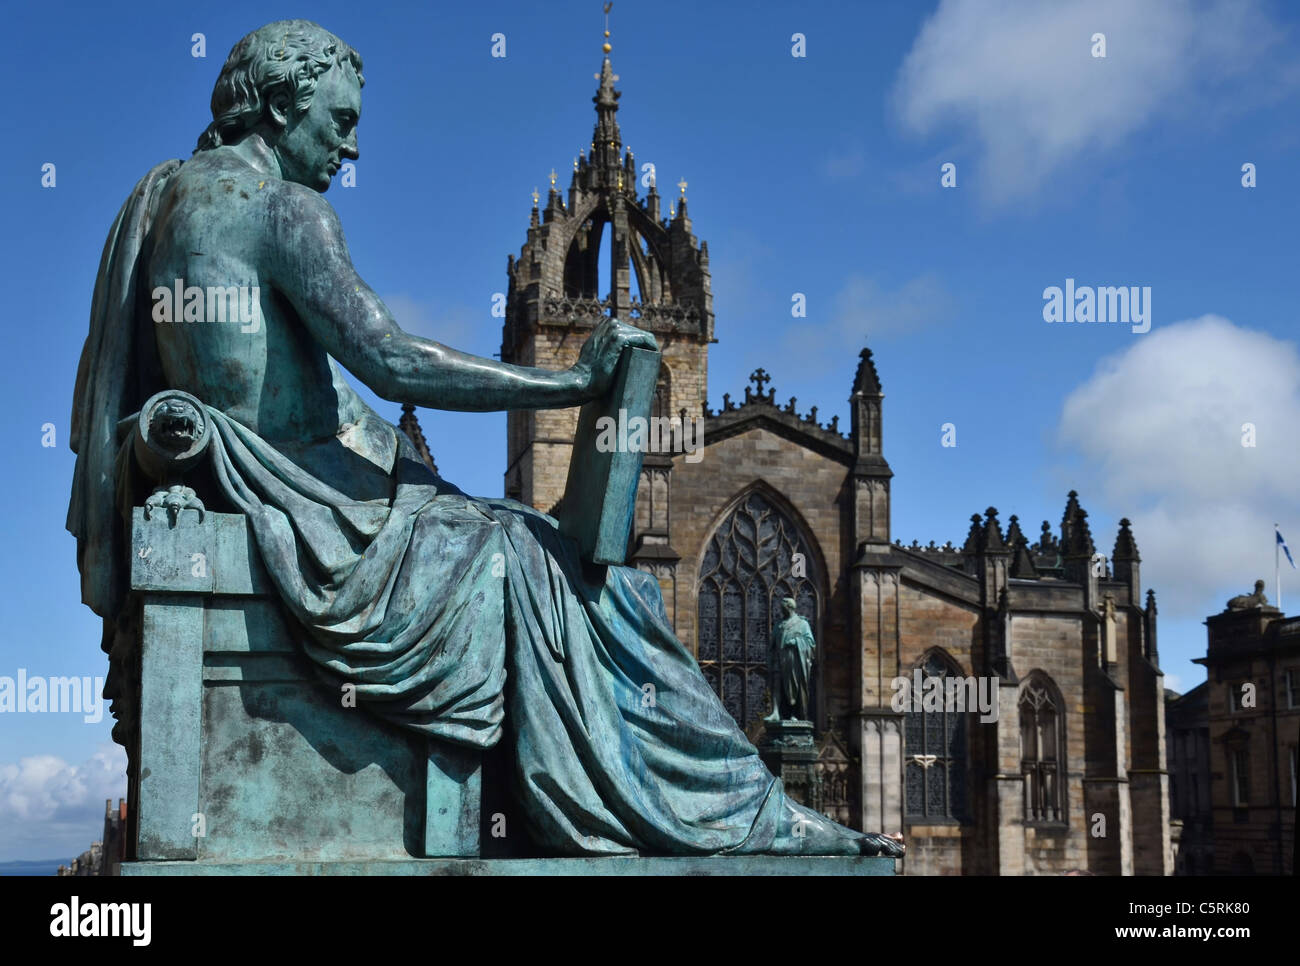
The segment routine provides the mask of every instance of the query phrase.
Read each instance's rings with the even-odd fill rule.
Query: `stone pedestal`
[[[882,857],[749,856],[629,857],[526,859],[411,859],[403,861],[218,863],[192,862],[123,862],[121,870],[123,876],[214,875],[369,876],[767,876],[797,877],[818,876],[894,876],[896,860]]]
[[[777,721],[765,721],[765,731],[758,745],[760,756],[771,772],[782,780],[787,794],[802,804],[813,807],[818,799],[816,785],[818,778],[816,766],[818,755],[812,722],[793,719]]]
[[[242,515],[183,511],[173,525],[161,511],[147,519],[137,507],[132,526],[131,586],[141,608],[141,651],[138,702],[139,742],[129,789],[137,831],[128,849],[137,870],[153,866],[171,873],[279,862],[372,863],[423,857],[480,856],[481,754],[399,730],[328,690],[300,652]]]

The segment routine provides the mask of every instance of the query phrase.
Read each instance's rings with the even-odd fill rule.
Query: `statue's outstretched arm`
[[[518,366],[469,354],[402,331],[383,302],[359,276],[352,263],[335,211],[318,193],[295,185],[285,185],[284,204],[272,206],[272,283],[289,300],[308,329],[325,350],[383,399],[431,408],[465,411],[556,408],[578,405],[598,396],[607,386],[623,345],[642,344],[655,348],[652,335],[621,324],[599,326],[583,349],[578,364],[560,371]]]

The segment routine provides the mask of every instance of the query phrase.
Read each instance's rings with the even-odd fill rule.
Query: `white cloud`
[[[1275,86],[1265,67],[1265,55],[1281,32],[1258,3],[1215,0],[1183,3],[1123,0],[1002,0],[944,0],[921,29],[896,78],[894,101],[905,128],[926,135],[953,121],[977,141],[977,179],[994,204],[1033,195],[1044,182],[1067,164],[1091,161],[1114,148],[1158,116],[1178,112],[1192,122],[1232,101],[1224,96],[1224,81],[1239,77],[1255,91],[1241,103],[1256,103]],[[1098,32],[1106,34],[1106,58],[1093,58],[1091,37]]]
[[[82,765],[72,765],[53,755],[38,755],[21,758],[18,762],[0,765],[0,812],[6,819],[0,826],[0,859],[68,857],[83,851],[102,835],[105,801],[126,797],[126,754],[119,745],[104,744]]]
[[[1273,524],[1300,547],[1300,353],[1295,344],[1210,315],[1162,327],[1133,338],[1130,349],[1101,362],[1093,376],[1069,395],[1064,404],[1058,433],[1062,447],[1073,456],[1069,473],[1081,492],[1099,494],[1106,513],[1131,518],[1142,558],[1143,584],[1157,588],[1162,616],[1199,618],[1222,609],[1228,595],[1250,591],[1256,578],[1266,578],[1273,596]],[[1300,596],[1300,585],[1288,567],[1282,581],[1293,588],[1291,602]],[[1243,446],[1243,424],[1254,424],[1256,446]]]

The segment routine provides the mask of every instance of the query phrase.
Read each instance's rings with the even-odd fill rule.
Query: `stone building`
[[[116,808],[110,799],[106,801],[103,834],[101,840],[93,842],[88,850],[71,860],[70,865],[58,867],[56,876],[115,876],[120,874],[120,865],[124,857],[127,808],[126,799],[119,799]]]
[[[1207,618],[1208,654],[1196,661],[1206,667],[1205,696],[1191,725],[1207,736],[1209,817],[1204,823],[1210,844],[1194,870],[1218,875],[1291,874],[1294,867],[1297,788],[1297,749],[1300,744],[1300,617],[1285,618],[1278,608],[1268,604],[1259,581],[1255,594],[1235,598],[1222,613]]]
[[[1170,786],[1171,837],[1175,875],[1212,875],[1214,848],[1210,743],[1208,712],[1208,683],[1203,682],[1182,696],[1166,690],[1167,758]]]
[[[1031,542],[1014,515],[1004,525],[993,507],[973,516],[964,543],[905,547],[893,537],[889,513],[893,474],[884,453],[882,382],[868,348],[845,378],[852,413],[848,432],[778,398],[765,370],[756,370],[741,400],[724,393],[717,411],[708,406],[708,346],[715,341],[708,246],[694,235],[683,181],[666,217],[654,181],[639,195],[640,171],[620,138],[618,92],[607,49],[595,97],[596,121],[589,152],[575,159],[567,193],[552,184],[543,207],[536,195],[522,251],[507,261],[509,281],[501,360],[553,369],[570,367],[593,327],[609,313],[654,332],[663,351],[653,415],[703,428],[702,450],[689,452],[696,436],[663,440],[645,456],[629,562],[658,576],[669,618],[731,713],[756,741],[768,710],[768,639],[783,597],[793,597],[819,644],[812,691],[817,744],[811,781],[791,791],[847,825],[908,836],[907,873],[1057,874],[1080,869],[1105,874],[1168,874],[1171,870],[1162,675],[1157,664],[1155,595],[1141,588],[1137,547],[1124,520],[1109,561],[1095,548],[1085,512],[1071,491],[1057,534],[1047,522]],[[555,512],[567,479],[577,410],[509,413],[504,493],[548,512]],[[895,709],[896,679],[916,674],[951,686],[952,701]],[[998,712],[981,716],[956,700],[967,678],[972,699],[983,690]],[[608,230],[609,264],[599,257]]]

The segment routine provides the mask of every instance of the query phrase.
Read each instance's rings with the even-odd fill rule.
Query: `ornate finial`
[[[411,404],[402,404],[402,414],[398,426],[412,441],[420,458],[436,473],[438,472],[436,464],[428,448],[427,441],[422,431],[415,412],[415,407]]]
[[[670,219],[675,219],[676,216],[675,203],[670,203]]]
[[[874,364],[872,352],[869,348],[863,348],[860,353],[859,364],[853,381],[853,394],[876,395],[881,393],[881,384]]]
[[[687,181],[684,178],[677,183],[680,190],[682,200],[685,200],[686,196],[685,193],[688,185]]]
[[[538,190],[534,187],[532,194],[533,205],[537,206],[539,201],[540,195]]]
[[[551,189],[554,190],[556,185],[557,175],[553,167],[549,175]]]
[[[573,161],[573,169],[576,174],[579,170],[579,163],[577,158],[575,157]]]
[[[610,37],[609,24],[609,14],[612,7],[612,2],[606,2],[604,5],[604,33],[605,41],[602,46],[603,52],[607,55],[611,52],[612,48],[608,38]]]
[[[770,381],[771,377],[764,369],[760,367],[750,374],[750,379],[757,387],[760,397],[763,393],[765,384]]]

